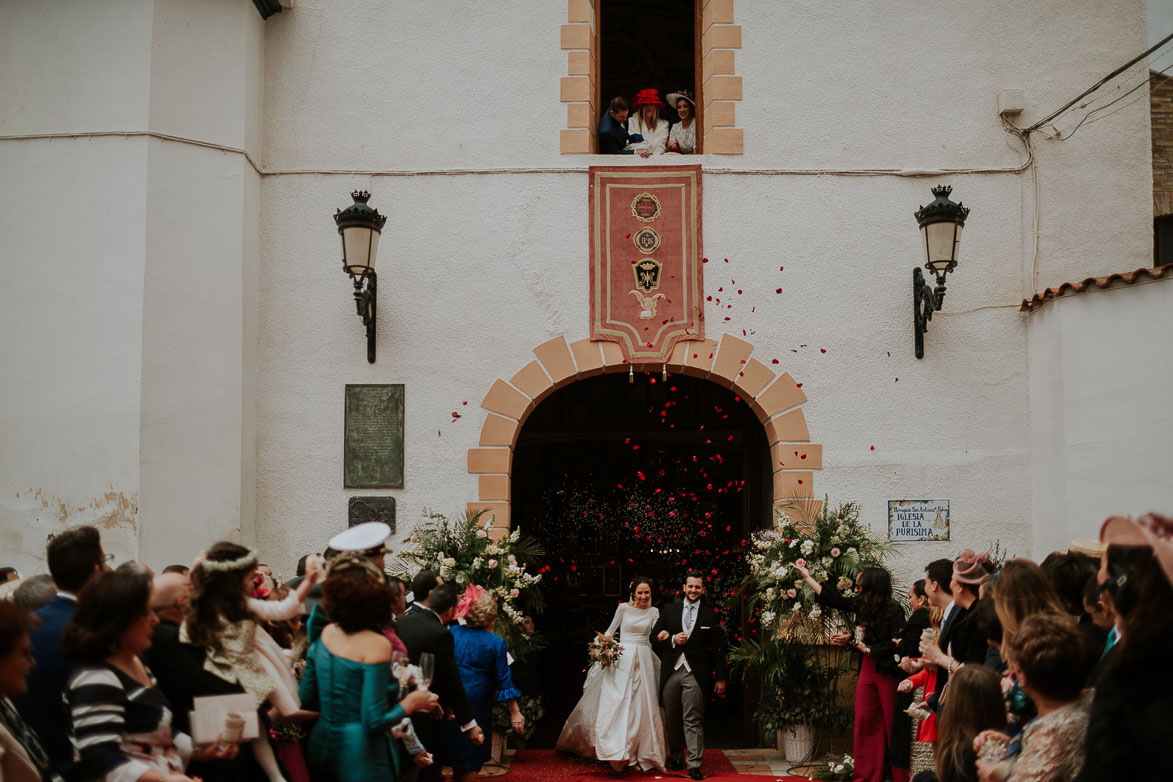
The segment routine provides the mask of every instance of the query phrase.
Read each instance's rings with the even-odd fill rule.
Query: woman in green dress
[[[394,741],[388,729],[415,712],[433,709],[438,696],[427,691],[412,691],[395,704],[396,687],[389,692],[389,674],[392,646],[380,630],[390,613],[392,592],[376,568],[363,558],[343,555],[332,562],[323,589],[323,608],[331,620],[308,651],[305,671],[299,687],[303,708],[321,711],[321,716],[311,732],[307,760],[314,782],[361,782],[397,779]]]

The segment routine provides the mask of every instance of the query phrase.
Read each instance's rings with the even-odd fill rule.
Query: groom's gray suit
[[[702,601],[690,605],[686,601],[665,606],[650,636],[655,640],[662,630],[668,632],[667,640],[654,642],[661,661],[660,701],[665,711],[666,729],[669,748],[669,759],[679,764],[687,746],[686,766],[690,769],[700,769],[704,748],[704,712],[713,686],[715,669],[717,682],[726,680],[725,649],[718,616],[713,608]],[[682,631],[688,635],[687,643],[678,646],[673,643],[675,636]]]

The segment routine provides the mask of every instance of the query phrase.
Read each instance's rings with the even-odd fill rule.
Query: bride
[[[556,749],[609,762],[614,771],[619,772],[630,764],[646,771],[653,769],[663,771],[666,754],[665,733],[659,706],[660,661],[650,647],[650,633],[658,618],[659,610],[651,606],[652,584],[648,578],[636,578],[631,602],[620,604],[610,625],[602,636],[609,638],[619,629],[619,642],[624,650],[616,663],[604,668],[596,662],[589,670],[583,688],[583,695],[568,719],[557,742]]]

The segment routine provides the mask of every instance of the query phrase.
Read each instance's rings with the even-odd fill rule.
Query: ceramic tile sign
[[[949,500],[888,500],[888,540],[893,541],[905,542],[918,541],[946,541],[950,540],[949,519]]]

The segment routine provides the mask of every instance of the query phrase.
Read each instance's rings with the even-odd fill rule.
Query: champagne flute
[[[433,678],[435,661],[433,653],[422,652],[420,655],[419,665],[421,674],[421,680],[418,684],[418,689],[428,691]]]

